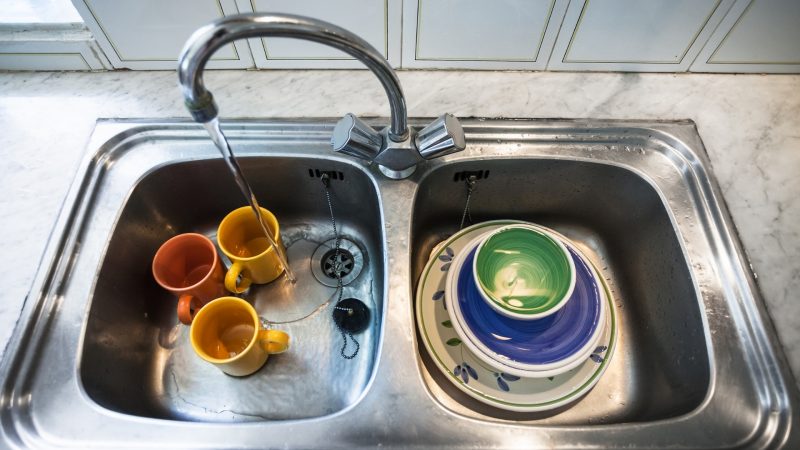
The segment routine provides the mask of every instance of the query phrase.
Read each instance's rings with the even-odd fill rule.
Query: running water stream
[[[210,136],[212,140],[220,151],[237,184],[251,207],[258,220],[264,234],[278,257],[288,279],[291,283],[295,283],[297,279],[290,267],[285,254],[274,240],[273,235],[260,213],[260,208],[256,198],[239,165],[225,136],[221,130],[218,118],[215,118],[203,124]]]

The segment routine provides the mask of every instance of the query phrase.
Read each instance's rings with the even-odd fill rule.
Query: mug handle
[[[184,294],[179,298],[177,310],[178,317],[181,322],[186,325],[191,325],[193,319],[196,314],[204,305],[198,298],[188,294]]]
[[[243,292],[249,288],[252,282],[248,275],[250,274],[248,272],[241,263],[237,261],[232,264],[225,277],[224,283],[227,290],[238,294]],[[241,283],[236,283],[241,273]]]
[[[290,339],[288,334],[279,330],[259,330],[259,343],[266,352],[270,354],[276,354],[285,352],[289,347],[289,341]]]

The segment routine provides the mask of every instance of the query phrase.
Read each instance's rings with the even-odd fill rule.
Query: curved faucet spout
[[[403,94],[398,78],[386,60],[374,47],[358,36],[340,27],[323,21],[300,16],[282,14],[263,13],[259,14],[243,14],[226,17],[211,23],[197,30],[188,40],[180,56],[178,70],[180,84],[186,105],[196,122],[205,123],[217,117],[218,109],[210,92],[205,88],[202,75],[206,62],[220,47],[238,39],[258,37],[279,37],[294,38],[316,42],[338,49],[354,57],[362,62],[377,76],[384,88],[388,97],[391,111],[390,139],[398,142],[408,138],[407,111]]]
[[[208,125],[218,117],[218,108],[211,93],[205,88],[202,77],[206,62],[220,47],[239,39],[271,36],[302,39],[319,43],[341,50],[364,63],[377,77],[386,91],[391,109],[391,124],[379,132],[350,113],[339,121],[333,130],[331,145],[334,151],[377,163],[379,169],[388,177],[399,179],[410,176],[420,162],[463,150],[465,146],[464,132],[458,120],[451,115],[445,114],[417,132],[409,127],[405,99],[398,79],[394,71],[381,54],[367,42],[347,30],[323,21],[301,16],[264,13],[258,14],[252,13],[225,17],[197,30],[188,40],[179,59],[178,75],[186,106],[196,121]],[[227,149],[220,148],[232,160],[234,155]]]

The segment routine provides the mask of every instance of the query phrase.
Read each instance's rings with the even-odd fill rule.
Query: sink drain
[[[343,278],[350,274],[354,266],[354,259],[352,254],[348,251],[340,248],[338,252],[334,249],[329,251],[323,255],[321,262],[323,273],[327,277],[335,279],[340,276]]]
[[[332,239],[320,245],[315,251],[311,259],[311,266],[312,272],[317,280],[321,283],[327,286],[333,287],[337,286],[337,273],[341,276],[343,285],[347,285],[357,278],[363,268],[364,262],[364,256],[357,244],[350,240],[342,238],[340,242],[338,257],[336,251],[336,240]]]

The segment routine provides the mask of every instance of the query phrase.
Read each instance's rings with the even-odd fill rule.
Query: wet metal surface
[[[186,344],[186,330],[175,326],[174,302],[148,278],[149,257],[166,237],[185,231],[200,231],[212,236],[219,220],[242,201],[203,129],[185,122],[106,122],[98,124],[81,171],[73,185],[3,365],[2,437],[11,446],[119,447],[129,445],[168,447],[431,447],[659,447],[694,448],[798,446],[797,392],[787,385],[788,374],[766,314],[692,122],[464,120],[468,149],[421,165],[408,180],[389,181],[375,169],[328,151],[332,120],[230,122],[223,126],[261,202],[279,218],[292,263],[306,267],[307,280],[290,296],[280,284],[258,287],[250,294],[259,312],[273,321],[289,321],[314,311],[334,289],[318,283],[308,269],[314,249],[332,237],[318,170],[343,173],[331,186],[343,235],[365,250],[365,269],[343,294],[366,301],[372,312],[370,328],[358,335],[363,351],[354,361],[343,361],[328,307],[298,323],[275,325],[295,335],[292,351],[272,358],[261,371],[243,380],[225,377],[195,358]],[[537,221],[572,237],[602,271],[615,293],[621,326],[619,346],[606,375],[584,399],[554,414],[529,416],[493,410],[462,396],[441,377],[418,340],[412,304],[418,276],[433,246],[458,229],[466,193],[463,179],[480,172],[470,205],[472,221],[503,218]]]

